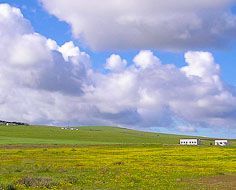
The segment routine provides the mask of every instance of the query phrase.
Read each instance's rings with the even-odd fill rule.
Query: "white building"
[[[180,145],[190,145],[195,146],[200,145],[200,139],[180,139]]]
[[[218,146],[227,146],[228,144],[228,140],[215,140],[215,145]]]

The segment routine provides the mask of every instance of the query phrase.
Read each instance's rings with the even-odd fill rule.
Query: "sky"
[[[35,124],[60,125],[110,125],[131,128],[140,130],[228,138],[236,138],[236,71],[235,67],[236,57],[236,0],[215,0],[213,4],[211,0],[181,0],[177,2],[173,0],[162,1],[158,0],[104,0],[98,1],[68,0],[0,0],[0,114],[2,120],[15,120]]]

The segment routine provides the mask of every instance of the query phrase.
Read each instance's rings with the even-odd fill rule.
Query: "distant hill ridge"
[[[29,126],[29,124],[28,123],[18,122],[12,121],[14,122],[8,121],[0,120],[0,125],[22,125]]]

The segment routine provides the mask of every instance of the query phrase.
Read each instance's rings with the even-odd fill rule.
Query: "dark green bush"
[[[37,187],[52,188],[52,187],[57,185],[58,184],[51,179],[52,178],[38,177],[25,177],[21,179],[18,182],[18,183],[23,185],[29,188],[30,187]]]

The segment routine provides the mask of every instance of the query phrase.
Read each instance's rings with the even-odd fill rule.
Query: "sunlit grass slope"
[[[79,127],[78,130],[64,130],[58,127],[34,126],[3,126],[3,124],[0,128],[0,144],[4,145],[9,144],[58,144],[75,144],[86,145],[93,144],[91,145],[106,144],[178,144],[180,138],[187,138],[187,136],[170,135],[166,134],[152,133],[139,131],[113,127],[104,127],[100,126],[92,127]],[[208,139],[204,144],[210,144]],[[231,144],[234,143],[232,140]]]
[[[0,144],[144,144],[148,143],[155,144],[174,144],[178,143],[180,136],[144,132],[126,129],[113,127],[79,127],[79,130],[63,130],[58,127],[52,127],[30,126],[0,126]]]

